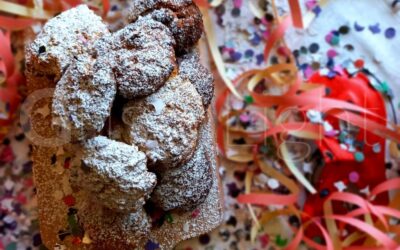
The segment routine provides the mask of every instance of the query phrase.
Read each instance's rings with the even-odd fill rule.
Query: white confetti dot
[[[267,183],[268,185],[271,189],[275,189],[279,187],[279,183],[276,179],[270,178]]]

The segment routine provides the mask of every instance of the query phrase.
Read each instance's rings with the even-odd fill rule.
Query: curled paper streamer
[[[282,141],[280,138],[282,134],[319,141],[325,144],[330,142],[324,135],[324,129],[319,125],[303,122],[286,121],[284,117],[285,110],[295,107],[300,113],[311,109],[323,112],[328,116],[337,118],[371,132],[383,138],[398,142],[400,138],[400,132],[387,128],[376,120],[387,122],[385,117],[357,105],[336,99],[327,97],[324,85],[303,82],[293,61],[288,64],[278,64],[259,70],[252,70],[245,72],[233,81],[226,80],[224,67],[222,59],[218,59],[216,63],[219,72],[223,77],[227,87],[216,99],[216,112],[218,116],[217,137],[219,149],[225,157],[232,161],[239,162],[253,161],[263,173],[277,180],[290,191],[288,195],[277,194],[268,190],[252,192],[252,183],[255,175],[253,171],[248,170],[245,180],[245,194],[238,196],[238,202],[246,205],[254,222],[251,232],[251,239],[254,241],[261,227],[265,225],[275,217],[293,215],[302,221],[301,226],[292,228],[294,235],[292,240],[284,249],[298,249],[300,244],[304,243],[314,249],[380,249],[395,249],[400,241],[400,226],[390,225],[389,217],[398,218],[400,214],[400,195],[396,195],[388,205],[374,204],[374,197],[383,193],[392,192],[400,187],[400,179],[389,180],[375,187],[367,198],[344,192],[330,194],[323,206],[323,215],[314,217],[300,210],[297,204],[299,197],[299,183],[312,193],[316,193],[315,189],[291,161],[287,147],[281,148],[282,157],[288,170],[295,176],[297,180],[292,180],[285,175],[285,171],[276,169],[263,160],[259,152],[257,143],[263,142],[267,137],[273,137],[278,146]],[[252,100],[247,106],[262,108],[275,108],[275,118],[268,117],[263,112],[251,111],[265,126],[264,130],[250,131],[245,129],[232,127],[226,122],[231,118],[238,117],[244,110],[226,110],[226,103],[231,97],[243,100],[241,92],[248,93]],[[279,23],[275,24],[276,29],[272,33],[265,46],[264,55],[267,60],[271,51],[278,42],[283,39],[285,32],[292,24],[298,27],[307,27],[316,14],[310,12],[302,19],[298,3],[293,0],[290,4],[292,12],[291,16],[276,19]],[[256,144],[247,146],[250,150],[232,155],[226,154],[232,146],[226,143],[226,133],[236,134]],[[287,91],[281,95],[271,95],[267,93],[256,91],[256,86],[265,79],[275,86],[280,86]],[[344,214],[336,213],[332,205],[335,202],[356,206],[355,210]],[[321,234],[324,243],[322,245],[309,238],[306,232],[310,227],[316,227]],[[250,9],[257,16],[261,16],[261,12],[255,4],[250,3]],[[259,216],[256,215],[253,206],[266,207]],[[284,208],[272,211],[267,208],[272,205],[280,205]],[[349,228],[353,228],[348,235],[341,237],[342,233]],[[211,48],[211,53],[215,59],[219,52]],[[392,232],[398,235],[393,239],[388,236],[387,232]],[[400,157],[400,152],[391,149],[392,154]],[[212,36],[209,40],[210,45],[216,42]],[[210,27],[206,27],[207,34],[212,31]],[[390,148],[394,148],[398,144],[392,144]],[[286,77],[282,77],[282,72],[286,73]],[[243,86],[248,87],[242,92]],[[327,4],[325,0],[320,5]],[[336,149],[332,148],[333,154]]]
[[[0,69],[4,76],[4,81],[0,89],[0,125],[1,129],[0,134],[0,141],[6,135],[15,115],[20,99],[18,92],[18,85],[22,80],[21,74],[15,70],[15,66],[14,57],[11,50],[10,34],[0,31]]]
[[[0,11],[6,12],[7,13],[16,15],[24,17],[28,17],[30,18],[44,20],[52,18],[56,13],[43,10],[44,9],[27,7],[26,6],[2,0],[0,0]]]

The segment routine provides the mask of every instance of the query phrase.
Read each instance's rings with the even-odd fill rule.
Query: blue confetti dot
[[[305,63],[301,65],[300,66],[301,71],[302,70],[306,70],[308,68],[309,64]]]
[[[370,24],[369,29],[373,34],[377,34],[381,32],[381,30],[379,26],[380,26],[379,23],[374,24],[376,25],[371,25]]]
[[[249,49],[245,51],[245,56],[246,58],[250,58],[254,56],[254,51],[251,49]]]
[[[41,235],[39,234],[35,234],[33,237],[33,245],[36,246],[36,247],[41,245],[42,243]]]
[[[237,61],[239,61],[242,57],[242,53],[238,52],[234,52],[230,54],[232,60],[236,62]]]
[[[261,36],[260,36],[256,33],[254,33],[252,39],[251,38],[250,43],[254,46],[256,46],[260,44],[262,40]]]
[[[385,37],[388,39],[392,39],[394,38],[396,34],[396,30],[394,28],[390,27],[391,28],[387,28],[385,32]]]
[[[317,6],[312,10],[316,15],[317,16],[321,13],[322,9],[318,6]]]
[[[329,58],[327,63],[327,67],[329,68],[333,68],[334,66],[334,60],[331,58]]]
[[[256,56],[257,64],[257,65],[261,65],[264,61],[264,55],[262,54],[260,54]]]
[[[145,248],[145,250],[153,250],[160,249],[160,245],[150,240],[146,243]]]
[[[365,28],[365,27],[360,25],[356,22],[355,21],[354,28],[355,30],[359,32],[364,30]]]

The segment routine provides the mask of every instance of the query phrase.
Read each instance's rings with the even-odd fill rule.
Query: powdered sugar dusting
[[[155,202],[158,205],[166,211],[178,208],[185,211],[191,211],[205,200],[211,187],[213,182],[212,173],[212,168],[211,159],[206,147],[204,127],[201,132],[198,146],[192,158],[185,164],[176,169],[168,170],[161,174],[161,180],[152,194],[152,198]]]
[[[175,68],[175,55],[173,47],[175,42],[169,30],[164,25],[149,18],[143,17],[134,23],[127,26],[113,35],[111,40],[113,44],[111,45],[112,53],[108,53],[113,59],[115,76],[117,81],[119,94],[126,98],[131,99],[136,97],[149,95],[161,87],[169,77]]]
[[[204,110],[202,106],[201,98],[192,84],[188,81],[177,76],[167,82],[159,91],[148,97],[128,103],[124,108],[123,119],[127,126],[127,141],[138,146],[141,150],[145,152],[151,165],[160,168],[173,168],[188,161],[193,154],[197,143],[198,133],[199,127],[204,117]],[[152,104],[155,100],[162,100],[165,105],[163,113],[159,114]],[[148,140],[157,142],[160,147],[148,147]]]
[[[211,73],[200,63],[200,59],[198,51],[194,48],[179,58],[178,57],[179,70],[179,74],[183,77],[188,78],[202,97],[203,103],[206,108],[210,105],[212,100],[214,96],[214,79]]]
[[[146,158],[145,154],[139,151],[137,147],[114,141],[102,136],[100,136],[89,140],[84,144],[82,162],[81,168],[77,168],[71,179],[75,185],[79,186],[96,195],[101,203],[112,210],[127,212],[134,211],[139,207],[143,206],[145,201],[152,191],[156,184],[156,177],[153,173],[147,172],[146,162]]]
[[[74,56],[87,52],[90,48],[89,43],[104,35],[109,33],[107,27],[102,21],[100,17],[96,15],[85,5],[81,5],[76,8],[72,9],[57,16],[47,22],[42,31],[35,40],[27,47],[26,56],[27,69],[30,74],[39,75],[53,75],[56,83],[74,59]]]

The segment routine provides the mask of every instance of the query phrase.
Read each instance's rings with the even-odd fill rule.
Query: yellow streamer
[[[31,8],[18,4],[1,0],[0,1],[0,11],[3,11],[7,13],[14,14],[19,16],[28,17],[36,19],[46,20],[52,18],[56,13],[45,11],[41,8],[40,7],[39,9],[40,5],[35,8]]]
[[[297,179],[310,193],[314,194],[317,192],[315,188],[312,185],[304,176],[298,169],[293,162],[290,157],[290,155],[285,143],[282,143],[280,146],[281,151],[283,159],[285,163],[289,169],[292,173]]]
[[[243,98],[239,92],[238,92],[233,83],[226,75],[226,69],[221,55],[219,49],[218,49],[214,30],[213,29],[212,23],[207,9],[202,9],[203,16],[206,33],[209,46],[211,53],[218,71],[221,77],[229,89],[235,96],[241,100],[243,100]]]

